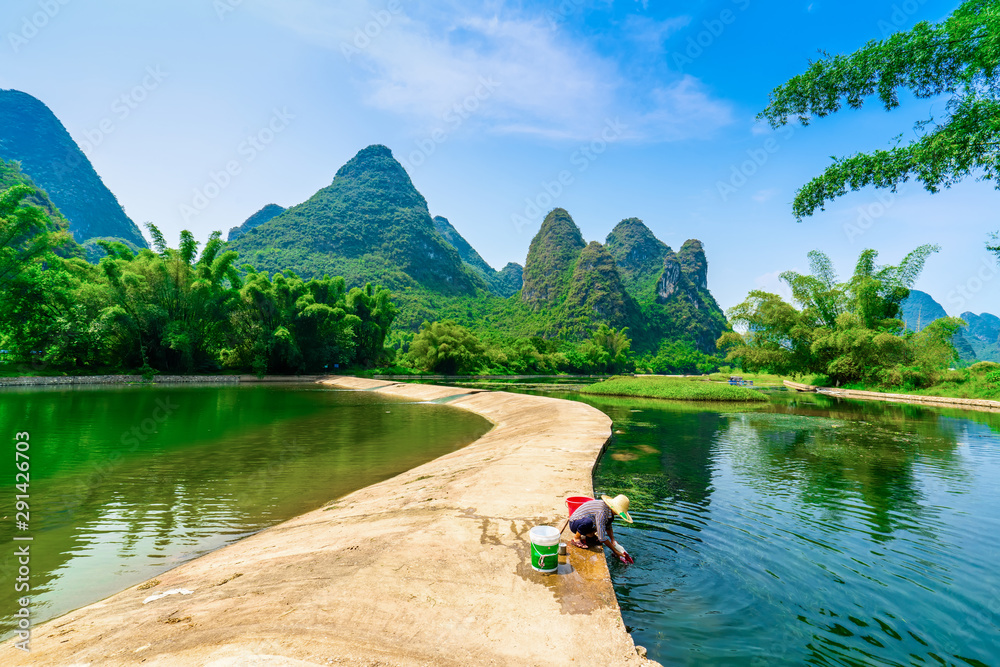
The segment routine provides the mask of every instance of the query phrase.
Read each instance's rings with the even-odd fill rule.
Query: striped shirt
[[[575,512],[571,515],[570,520],[573,521],[588,517],[592,518],[597,532],[598,539],[603,542],[610,539],[607,533],[614,519],[614,512],[602,499],[596,499],[584,503],[577,508]]]

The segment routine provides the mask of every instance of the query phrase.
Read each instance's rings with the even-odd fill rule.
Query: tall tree
[[[790,271],[780,275],[791,286],[794,301],[802,307],[801,312],[774,294],[753,290],[746,300],[729,311],[729,318],[734,326],[745,329],[745,333],[727,332],[718,341],[718,347],[728,349],[727,361],[739,363],[745,370],[767,370],[782,374],[823,373],[837,383],[859,382],[886,386],[930,381],[956,357],[950,341],[961,321],[953,318],[941,318],[931,332],[923,336],[907,334],[899,317],[900,305],[921,272],[928,256],[939,249],[933,245],[923,245],[911,252],[896,266],[876,264],[878,252],[868,248],[861,253],[851,279],[839,283],[829,258],[819,250],[809,253],[812,274],[806,276]]]
[[[982,180],[994,180],[1000,190],[1000,88],[997,69],[1000,64],[1000,0],[966,0],[949,17],[937,23],[920,22],[909,31],[871,41],[851,55],[828,55],[810,65],[806,70],[772,91],[769,105],[758,115],[777,129],[795,116],[805,126],[814,117],[823,117],[840,110],[845,103],[852,109],[861,108],[867,98],[875,94],[887,111],[899,107],[899,91],[904,88],[920,99],[947,95],[947,111],[942,118],[921,119],[916,125],[922,136],[905,144],[898,138],[896,147],[836,159],[824,172],[797,191],[792,211],[799,220],[846,192],[870,186],[893,189],[913,177],[932,193],[977,173]]]

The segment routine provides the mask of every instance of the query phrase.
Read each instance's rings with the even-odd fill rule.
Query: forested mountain
[[[338,171],[331,185],[321,190],[304,203],[294,206],[241,236],[230,244],[231,249],[238,251],[243,262],[249,262],[259,270],[274,271],[291,268],[304,277],[319,277],[325,274],[343,276],[349,285],[377,282],[397,292],[420,290],[437,294],[474,296],[487,287],[483,279],[464,264],[456,249],[442,238],[435,228],[423,196],[416,190],[405,171],[385,146],[373,145],[361,151]]]
[[[28,94],[14,90],[0,90],[0,159],[19,162],[20,169],[45,191],[68,221],[70,230],[77,241],[84,244],[89,239],[106,238],[122,239],[135,247],[146,248],[147,244],[138,227],[125,213],[115,197],[103,183],[88,159],[73,140],[63,125],[45,104]]]
[[[276,204],[271,203],[266,205],[248,218],[245,222],[238,226],[230,228],[228,233],[227,240],[231,242],[242,236],[247,232],[265,223],[285,211],[286,209]]]
[[[548,214],[530,244],[524,268],[521,300],[536,312],[544,308],[549,309],[560,305],[565,300],[576,262],[586,244],[579,229],[565,209],[557,208]]]
[[[500,272],[493,269],[452,225],[447,219],[441,216],[436,216],[432,219],[436,229],[443,238],[456,249],[463,261],[474,270],[479,273],[493,293],[502,297],[510,297],[521,289],[523,267],[515,263],[508,263]]]
[[[693,342],[700,351],[707,352],[715,351],[715,342],[727,326],[725,316],[707,287],[707,260],[701,241],[694,239],[686,241],[677,253],[656,238],[640,219],[630,218],[620,222],[607,237],[606,245],[620,270],[626,290],[638,305],[642,318],[633,326],[634,334],[651,347],[661,340],[685,340]]]
[[[396,324],[404,331],[417,329],[423,321],[451,319],[483,335],[560,337],[580,341],[602,324],[617,328],[628,327],[637,350],[656,350],[664,340],[684,340],[703,352],[713,352],[716,340],[726,326],[725,317],[707,289],[707,262],[700,241],[688,240],[677,254],[657,239],[641,221],[633,218],[622,221],[609,236],[607,244],[587,243],[568,212],[558,207],[548,214],[530,244],[524,268],[512,263],[496,272],[444,217],[430,218],[426,202],[387,147],[375,145],[361,151],[338,171],[333,183],[303,203],[280,212],[268,206],[235,231],[228,248],[240,253],[240,260],[264,271],[291,269],[304,278],[342,274],[350,286],[373,282],[390,288],[401,312]]]
[[[978,360],[1000,362],[1000,319],[995,315],[988,313],[977,315],[969,311],[962,313],[960,317],[968,323],[968,328],[963,332]]]

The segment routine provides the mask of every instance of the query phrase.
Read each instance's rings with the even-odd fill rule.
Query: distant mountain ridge
[[[662,340],[688,340],[703,352],[714,353],[716,340],[727,327],[726,317],[707,289],[707,261],[701,242],[693,239],[686,242],[678,254],[657,239],[641,220],[630,218],[621,221],[608,236],[604,245],[594,241],[586,244],[579,229],[567,211],[558,207],[547,215],[529,248],[521,297],[523,303],[533,309],[559,312],[561,318],[582,331],[600,321],[616,327],[628,326],[636,348],[642,350],[655,350]]]
[[[401,312],[396,324],[403,329],[415,330],[424,320],[452,319],[480,332],[499,332],[519,337],[586,337],[601,324],[629,328],[635,350],[657,349],[662,339],[686,339],[704,352],[715,352],[715,341],[727,326],[725,317],[707,288],[708,263],[700,240],[688,240],[676,254],[636,218],[624,219],[609,236],[606,245],[593,240],[588,245],[569,213],[560,207],[549,212],[530,244],[524,267],[513,262],[496,272],[444,216],[430,217],[426,201],[387,147],[375,144],[362,150],[338,170],[333,182],[302,203],[281,212],[266,207],[233,231],[229,247],[240,253],[240,261],[270,272],[291,269],[304,278],[343,275],[349,287],[371,282],[390,288]]]
[[[523,280],[523,267],[515,263],[508,263],[500,272],[493,269],[452,225],[444,216],[436,216],[432,219],[438,233],[451,245],[455,248],[464,262],[481,275],[493,293],[503,297],[510,297],[521,289]]]
[[[266,205],[252,215],[240,225],[232,228],[228,231],[227,241],[233,241],[242,236],[247,232],[261,225],[284,212],[286,209],[276,204],[271,203]]]
[[[118,201],[101,180],[88,159],[73,140],[63,125],[45,104],[28,94],[14,90],[0,90],[0,159],[18,162],[22,171],[44,190],[69,222],[69,229],[79,243],[98,238],[119,238],[141,248],[148,247],[138,227],[125,213]]]
[[[980,315],[965,311],[960,316],[969,326],[956,333],[953,341],[961,359],[965,361],[1000,361],[1000,318],[988,313]],[[938,318],[947,316],[945,309],[927,293],[919,290],[911,290],[909,296],[901,303],[903,320],[907,329],[911,331],[919,331]]]
[[[441,294],[470,296],[487,287],[481,276],[465,265],[455,248],[444,240],[435,228],[425,200],[415,188],[403,168],[384,145],[373,145],[362,150],[339,170],[330,186],[322,189],[305,202],[290,208],[237,238],[231,245],[247,261],[259,269],[274,271],[292,267],[302,276],[343,275],[351,285],[378,282],[394,290],[422,289]]]
[[[968,329],[962,333],[969,342],[978,360],[1000,362],[1000,319],[995,315],[988,313],[977,315],[968,311],[963,313],[959,316],[969,324]]]

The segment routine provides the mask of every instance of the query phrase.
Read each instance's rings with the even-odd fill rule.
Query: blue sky
[[[755,287],[781,291],[777,275],[787,269],[807,270],[806,252],[817,247],[829,253],[845,277],[863,248],[876,248],[884,262],[895,263],[920,243],[940,243],[916,286],[930,293],[953,315],[964,311],[1000,313],[996,261],[983,247],[990,231],[997,230],[1000,195],[990,184],[970,181],[933,196],[912,182],[895,194],[871,189],[846,196],[800,224],[789,213],[794,191],[828,164],[830,156],[886,147],[895,135],[912,136],[914,121],[944,112],[944,101],[907,99],[892,113],[875,104],[776,132],[754,121],[773,88],[803,69],[819,50],[845,52],[921,20],[939,20],[958,4],[935,0],[766,2],[759,0],[659,3],[650,0],[519,2],[403,2],[396,0],[176,0],[167,4],[118,0],[7,0],[0,9],[0,87],[24,90],[48,104],[91,159],[101,177],[136,222],[154,221],[172,241],[186,227],[203,240],[213,229],[229,230],[269,201],[288,206],[302,202],[331,181],[338,167],[372,142],[388,145],[403,164],[435,215],[445,215],[492,266],[523,261],[531,238],[549,207],[566,207],[589,240],[602,240],[621,218],[638,217],[675,250],[688,238],[702,239],[709,257],[709,286],[724,309],[733,306]]]

